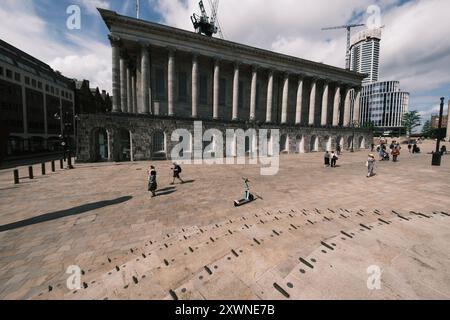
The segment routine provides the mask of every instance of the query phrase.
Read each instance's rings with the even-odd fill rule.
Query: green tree
[[[432,135],[432,130],[431,121],[429,120],[427,120],[423,126],[422,133],[422,135],[426,138],[430,138]]]
[[[418,111],[410,111],[412,112],[404,113],[402,121],[402,125],[406,130],[407,138],[411,135],[412,130],[417,127],[420,126],[421,122],[421,117]]]

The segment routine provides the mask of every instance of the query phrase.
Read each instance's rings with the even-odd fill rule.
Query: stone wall
[[[176,129],[186,129],[193,134],[194,130],[194,120],[181,118],[158,117],[145,115],[121,114],[83,114],[78,124],[77,162],[94,162],[98,160],[96,134],[100,130],[106,130],[108,138],[108,161],[120,161],[124,159],[121,154],[125,137],[129,136],[131,140],[131,159],[135,161],[148,160],[155,158],[153,142],[153,135],[157,132],[164,132],[166,157],[170,159],[170,150],[179,143],[171,141],[172,132]],[[325,151],[327,143],[331,138],[331,149],[335,150],[339,140],[344,150],[350,148],[349,141],[353,135],[353,130],[349,128],[329,127],[306,127],[287,125],[273,125],[242,122],[227,122],[202,120],[203,132],[209,129],[218,129],[225,135],[226,129],[280,129],[280,137],[287,136],[287,153],[299,153],[316,151],[320,152]],[[360,150],[360,141],[362,140],[365,148],[369,147],[373,137],[372,131],[356,128],[354,132],[354,150]],[[314,150],[315,138],[318,138],[318,150]],[[303,138],[303,148],[299,146]],[[283,145],[279,149],[283,152]]]

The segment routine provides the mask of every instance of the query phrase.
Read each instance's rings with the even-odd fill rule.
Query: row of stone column
[[[152,95],[150,81],[150,57],[148,45],[142,45],[138,65],[135,72],[127,59],[126,54],[121,53],[119,41],[110,36],[112,46],[113,68],[113,112],[138,113],[151,114]],[[167,90],[168,116],[174,116],[175,49],[169,49],[168,58],[168,83]],[[360,89],[356,89],[353,117],[351,120],[351,108],[350,93],[352,88],[345,87],[343,125],[350,126],[352,122],[359,122],[360,104]],[[198,118],[199,94],[199,69],[198,56],[194,54],[192,60],[192,118]],[[221,70],[220,59],[215,59],[213,74],[213,119],[219,119],[220,74]],[[232,120],[239,120],[239,103],[240,63],[234,63],[232,110]],[[258,67],[253,65],[251,80],[250,113],[249,121],[256,121],[256,101],[258,74]],[[269,69],[267,88],[266,123],[272,123],[274,75],[273,71]],[[308,125],[315,125],[317,84],[318,78],[311,78]],[[298,76],[295,119],[295,125],[302,124],[303,90],[304,77]],[[285,73],[283,84],[281,124],[287,124],[290,75]],[[339,111],[341,100],[341,87],[338,83],[335,87],[332,116],[332,126],[339,126]],[[329,82],[325,81],[322,99],[322,109],[320,123],[324,127],[329,123],[328,110]],[[153,114],[158,115],[160,110],[155,109]]]

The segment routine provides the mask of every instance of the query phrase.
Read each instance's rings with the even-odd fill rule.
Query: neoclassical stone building
[[[79,123],[78,161],[123,160],[141,160],[159,157],[169,157],[172,145],[171,134],[176,127],[192,130],[194,121],[203,121],[204,129],[215,128],[222,130],[233,128],[275,128],[280,129],[282,152],[297,153],[331,150],[339,144],[345,148],[366,148],[372,138],[372,133],[358,127],[360,114],[359,99],[362,81],[365,75],[327,65],[219,39],[206,37],[195,33],[120,15],[112,11],[99,9],[101,15],[110,31],[113,69],[113,112],[108,115],[83,115]],[[350,93],[353,89],[357,98],[355,104],[351,107]]]

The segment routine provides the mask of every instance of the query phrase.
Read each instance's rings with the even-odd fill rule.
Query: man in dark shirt
[[[178,164],[174,163],[174,167],[172,168],[173,174],[173,182],[171,183],[172,185],[175,184],[175,179],[176,179],[180,180],[183,185],[184,181],[181,179],[180,175],[182,171],[182,169]]]

